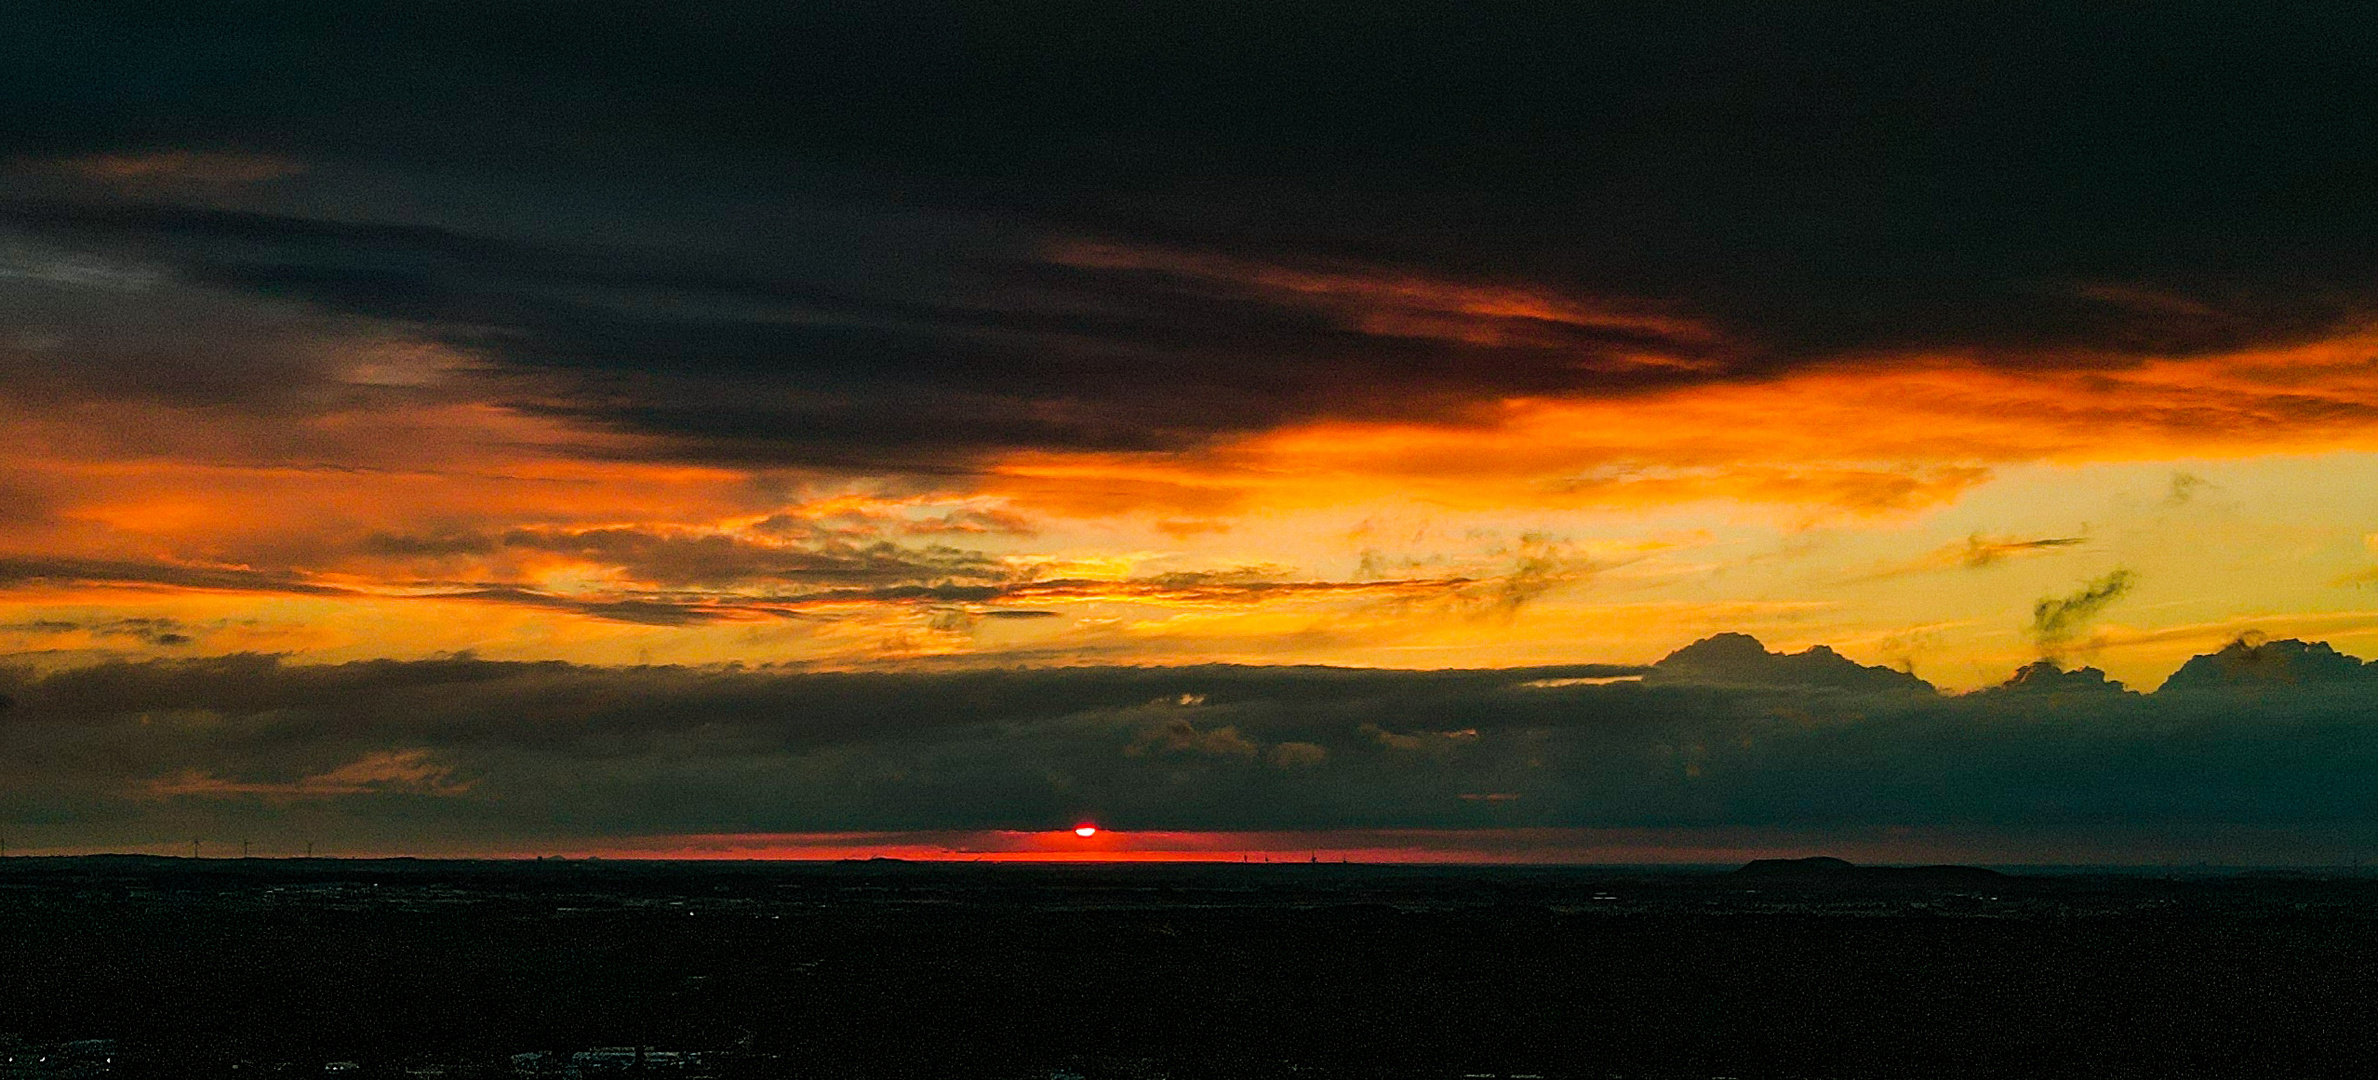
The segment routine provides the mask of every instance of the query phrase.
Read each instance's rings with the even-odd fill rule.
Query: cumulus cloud
[[[2338,652],[2325,642],[2308,642],[2292,639],[2271,640],[2259,631],[2243,634],[2216,652],[2193,657],[2166,680],[2163,689],[2176,690],[2258,689],[2275,685],[2362,683],[2378,682],[2378,666]]]
[[[2053,659],[2042,659],[2023,666],[2003,683],[1978,691],[1983,695],[2009,695],[2019,698],[2035,698],[2039,696],[2125,694],[2132,693],[2121,682],[2109,679],[2101,669],[2085,666],[2068,669]]]

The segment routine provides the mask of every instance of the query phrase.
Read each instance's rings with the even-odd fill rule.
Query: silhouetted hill
[[[1770,652],[1751,635],[1728,632],[1702,639],[1663,658],[1643,677],[1647,684],[1702,684],[1783,687],[1818,687],[1870,693],[1937,692],[1931,685],[1909,673],[1883,667],[1860,665],[1822,644],[1792,655]]]
[[[1835,875],[1858,870],[1856,865],[1837,857],[1813,856],[1794,859],[1763,859],[1755,860],[1735,871],[1737,877],[1764,877],[1768,878]]]
[[[2335,651],[2328,643],[2283,639],[2251,644],[2240,638],[2214,653],[2194,656],[2161,685],[2157,692],[2231,687],[2360,682],[2378,682],[2378,666]]]
[[[1838,858],[1820,856],[1794,859],[1758,859],[1740,868],[1731,875],[1737,879],[1778,884],[1836,886],[1874,886],[1881,885],[1926,888],[1976,888],[2000,886],[2012,880],[2006,875],[1980,867],[1947,865],[1901,867],[1881,866],[1859,866]]]
[[[2112,695],[2135,694],[2118,681],[2109,679],[2102,670],[2092,667],[2083,667],[2066,670],[2055,661],[2043,659],[2020,667],[2005,683],[1978,691],[1982,695]]]

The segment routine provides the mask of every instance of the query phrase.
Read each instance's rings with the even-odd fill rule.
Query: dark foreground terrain
[[[1834,874],[1790,865],[1754,873],[1316,866],[1096,866],[208,861],[110,857],[0,860],[0,1059],[0,1075],[154,1077],[693,1077],[1190,1078],[2361,1076],[2378,1065],[2378,882],[2341,875]]]

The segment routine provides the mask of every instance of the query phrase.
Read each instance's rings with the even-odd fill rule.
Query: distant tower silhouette
[[[191,843],[192,851],[192,858],[196,859],[200,857],[200,841],[194,838]]]
[[[250,842],[247,838],[243,838],[241,842],[241,858],[244,860],[249,857],[250,847]]]

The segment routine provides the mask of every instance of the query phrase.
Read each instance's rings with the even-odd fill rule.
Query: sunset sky
[[[1433,858],[1713,859],[1788,849],[2044,861],[2357,857],[2370,806],[2256,802],[2270,792],[2368,787],[2378,716],[2343,699],[2215,733],[2134,702],[2105,735],[2196,766],[2116,775],[2043,760],[2008,707],[1948,696],[1851,740],[1899,763],[1805,761],[1713,795],[1627,796],[1707,739],[1610,735],[1618,712],[1677,725],[1884,723],[1836,695],[1690,701],[1615,680],[1721,631],[1912,673],[1951,696],[1998,685],[2032,660],[2093,667],[2141,692],[2230,641],[2298,638],[2378,657],[2378,22],[2348,6],[2032,5],[348,2],[21,3],[0,15],[0,682],[0,828],[19,850],[188,850],[189,840],[419,853],[1419,852]],[[1837,807],[1878,769],[1937,795]],[[1101,846],[1048,847],[1080,818],[1120,816]],[[1906,781],[1952,733],[1970,772]],[[2072,792],[2132,794],[2080,815]]]

